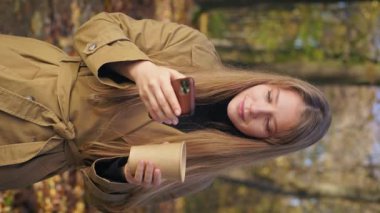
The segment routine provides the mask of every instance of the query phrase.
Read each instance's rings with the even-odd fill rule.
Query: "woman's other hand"
[[[162,181],[162,178],[160,169],[155,167],[153,163],[148,161],[139,161],[136,168],[136,171],[130,171],[130,169],[125,164],[124,171],[127,182],[132,184],[139,185],[146,187],[150,187],[154,186],[156,187],[160,185]]]
[[[176,125],[178,122],[178,117],[181,113],[181,109],[171,84],[171,80],[187,77],[177,71],[172,69],[156,65],[149,61],[139,61],[131,63],[124,63],[125,65],[119,69],[118,69],[121,74],[127,77],[135,82],[138,88],[140,96],[150,115],[153,119],[159,122],[163,122]]]

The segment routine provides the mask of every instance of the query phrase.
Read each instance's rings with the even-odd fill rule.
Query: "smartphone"
[[[195,106],[195,92],[194,79],[190,77],[185,77],[187,78],[176,79],[171,82],[177,98],[181,107],[181,113],[180,117],[189,116],[193,115],[194,114]]]

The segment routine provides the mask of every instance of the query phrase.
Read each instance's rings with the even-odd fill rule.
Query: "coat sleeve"
[[[113,80],[111,72],[104,69],[105,73],[103,73],[102,66],[111,62],[126,61],[149,60],[155,62],[162,62],[166,65],[172,65],[177,67],[184,66],[199,66],[211,68],[220,63],[220,59],[216,52],[214,47],[207,37],[198,31],[188,26],[167,22],[161,22],[147,19],[141,20],[135,20],[122,13],[100,13],[92,18],[76,31],[74,38],[74,47],[94,75],[99,79],[101,83],[114,87],[123,88],[123,82]]]
[[[102,171],[100,171],[101,168],[115,160],[119,159],[119,157],[114,157],[110,158],[101,158],[97,160],[89,167],[80,170],[83,175],[86,194],[86,199],[100,210],[108,211],[112,211],[112,209],[117,209],[122,208],[128,206],[130,198],[136,193],[141,190],[141,187],[125,182],[119,182],[107,179],[107,178],[102,176]]]
[[[84,176],[84,180],[86,191],[86,197],[89,202],[100,210],[108,212],[124,212],[129,208],[141,205],[145,205],[175,199],[179,197],[195,193],[202,190],[211,184],[215,177],[213,176],[201,178],[201,181],[197,179],[189,179],[182,183],[177,182],[173,185],[166,185],[163,190],[161,188],[160,193],[151,197],[149,196],[142,200],[136,202],[135,196],[141,197],[150,192],[150,190],[156,190],[156,188],[145,188],[125,182],[117,182],[104,177],[102,169],[106,169],[107,164],[111,164],[121,159],[121,161],[126,161],[126,157],[112,157],[108,158],[101,158],[95,161],[92,166],[81,170]]]

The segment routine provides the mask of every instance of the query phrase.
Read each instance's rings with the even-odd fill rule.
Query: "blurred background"
[[[333,121],[331,129],[321,142],[307,149],[297,153],[226,172],[207,189],[200,193],[164,203],[137,209],[131,212],[216,212],[224,213],[255,212],[362,212],[366,213],[380,212],[380,88],[380,1],[283,0],[103,0],[1,0],[0,5],[0,33],[33,37],[50,42],[60,47],[70,54],[75,54],[72,47],[72,34],[81,24],[100,11],[123,12],[137,19],[150,18],[166,21],[173,21],[188,25],[198,29],[209,37],[217,48],[225,64],[247,68],[252,68],[292,75],[313,82],[326,93],[333,111]],[[0,192],[0,212],[97,212],[82,199],[83,189],[80,175],[72,170],[24,189]]]

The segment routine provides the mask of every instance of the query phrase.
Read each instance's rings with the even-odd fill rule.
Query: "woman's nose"
[[[265,116],[273,114],[274,110],[273,106],[269,104],[264,104],[260,105],[252,105],[250,109],[250,111],[251,115],[255,118],[261,116]]]

